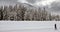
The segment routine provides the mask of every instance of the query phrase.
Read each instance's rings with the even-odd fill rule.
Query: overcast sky
[[[25,3],[27,3],[39,6],[44,7],[45,6],[49,8],[49,10],[53,11],[54,12],[59,13],[60,11],[60,0],[0,0],[0,4],[3,4],[1,5],[5,4],[6,5],[11,4],[12,5],[18,2]]]

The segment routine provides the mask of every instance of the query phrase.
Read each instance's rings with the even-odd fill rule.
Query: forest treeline
[[[43,10],[40,8],[39,7],[37,8],[32,7],[31,9],[31,7],[27,7],[23,5],[19,5],[17,4],[14,6],[9,5],[11,6],[1,6],[0,9],[0,20],[9,20],[20,21],[24,21],[28,20],[29,21],[54,21],[52,20],[59,21],[60,20],[60,16],[58,15],[52,15],[45,10],[45,8],[43,8]]]

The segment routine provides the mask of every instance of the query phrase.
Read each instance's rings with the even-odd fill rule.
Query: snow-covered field
[[[50,21],[42,22],[34,22],[36,21],[30,22],[22,22],[24,21],[18,22],[13,22],[15,21],[11,22],[12,21],[8,22],[4,21],[6,22],[0,22],[0,32],[60,32],[60,22],[55,22],[55,21],[51,22],[52,21],[48,22]],[[56,23],[57,25],[58,30],[55,30],[54,28],[54,24]]]

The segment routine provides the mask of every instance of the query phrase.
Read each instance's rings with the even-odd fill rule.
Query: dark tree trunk
[[[3,20],[3,13],[1,9],[0,12],[0,20]]]
[[[24,17],[25,11],[22,11],[22,19],[24,22]]]

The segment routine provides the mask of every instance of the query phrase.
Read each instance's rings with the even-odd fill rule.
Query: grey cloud
[[[25,0],[30,3],[35,3],[37,1],[35,0]]]
[[[0,0],[1,1],[18,1],[16,0]]]
[[[60,2],[53,2],[51,5],[51,10],[56,11],[54,12],[59,12],[60,10]]]
[[[40,0],[25,0],[28,2],[33,4],[34,3],[38,1],[42,1]]]
[[[0,5],[13,5],[18,2],[16,1],[18,0],[0,0]]]
[[[51,3],[50,7],[52,8],[47,8],[47,10],[53,14],[54,14],[58,15],[56,14],[60,15],[60,2],[55,2]]]

